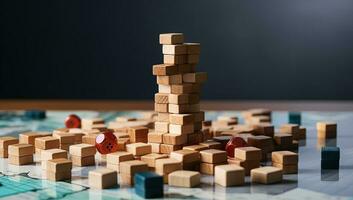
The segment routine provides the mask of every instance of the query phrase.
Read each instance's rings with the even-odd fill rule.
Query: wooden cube
[[[178,44],[176,45],[163,45],[162,48],[162,53],[165,54],[182,55],[187,53],[187,46],[183,44]]]
[[[161,112],[157,113],[157,120],[155,121],[168,122],[169,122],[169,113],[159,113]]]
[[[170,114],[169,117],[169,122],[172,124],[177,125],[181,125],[192,124],[194,121],[194,116],[191,114]]]
[[[185,46],[186,44],[187,50],[187,54],[200,54],[200,43],[184,43]]]
[[[243,160],[258,160],[260,161],[262,157],[262,154],[261,149],[254,147],[241,147],[239,148],[235,148],[234,150],[234,154],[235,158],[237,158]]]
[[[190,112],[190,105],[188,104],[179,104],[181,105],[175,104],[168,104],[168,112],[173,114],[177,114],[186,113]]]
[[[214,171],[216,166],[219,165],[228,164],[226,163],[209,163],[201,162],[200,165],[200,172],[203,174],[214,175]]]
[[[164,104],[156,103],[154,105],[154,111],[159,112],[165,113],[168,112],[168,104]]]
[[[266,167],[262,167],[253,169],[251,171],[251,182],[255,183],[270,184],[282,181],[283,173],[281,169],[275,167],[267,166]]]
[[[169,98],[169,94],[163,93],[156,93],[154,99],[155,103],[160,104],[165,104],[169,103],[168,96]]]
[[[258,160],[243,160],[235,158],[230,158],[226,161],[228,161],[228,164],[232,164],[237,165],[243,167],[245,171],[245,175],[247,176],[250,175],[250,171],[255,168],[259,168],[260,166],[260,161]]]
[[[137,160],[133,160],[129,161],[125,161],[120,163],[119,170],[120,174],[128,175],[133,177],[134,174],[138,172],[141,172],[148,171],[148,166],[145,162]]]
[[[192,84],[186,83],[184,85],[184,83],[180,85],[173,85],[171,86],[170,91],[169,93],[176,94],[185,94],[194,93],[194,86]]]
[[[180,74],[175,74],[177,75],[163,76],[157,76],[157,84],[165,85],[182,84],[183,80],[182,75]]]
[[[46,171],[46,178],[51,181],[58,181],[71,180],[72,173],[71,172],[71,171],[62,172],[58,172]]]
[[[126,146],[127,152],[131,153],[135,156],[140,156],[148,154],[152,152],[152,151],[151,147],[152,148],[150,144],[140,143],[134,143],[130,144],[127,144]]]
[[[98,169],[97,169],[89,171],[89,186],[92,188],[100,189],[104,189],[113,187],[117,185],[117,172],[114,170],[109,169],[105,168],[100,168]]]
[[[128,152],[122,151],[119,151],[115,152],[107,154],[106,161],[107,163],[118,164],[125,161],[133,160],[134,158],[133,154]]]
[[[188,146],[184,146],[183,149],[196,151],[200,151],[208,149],[208,147],[203,145],[192,145]]]
[[[206,141],[199,144],[205,146],[209,149],[220,149],[218,150],[222,149],[222,144],[218,142],[212,141]]]
[[[156,121],[155,124],[155,130],[156,132],[167,133],[169,130],[169,123],[167,122],[162,122]]]
[[[47,132],[25,132],[27,133],[23,133],[19,134],[19,143],[28,144],[36,145],[35,144],[35,138],[40,137],[52,136],[51,135],[51,133]]]
[[[59,173],[64,173],[68,171],[71,171],[72,167],[72,161],[69,160],[65,158],[57,158],[55,159],[47,160],[46,163],[46,170],[49,171]]]
[[[32,164],[33,162],[33,155],[17,156],[9,154],[8,159],[8,164],[17,165],[23,165]]]
[[[93,155],[82,157],[73,155],[71,156],[72,164],[75,166],[90,166],[95,165],[95,156]]]
[[[18,143],[18,139],[14,137],[6,136],[2,137],[0,137],[0,150],[1,152],[0,157],[5,158],[9,157],[8,156],[8,146],[13,144],[17,144]]]
[[[162,143],[163,141],[163,135],[166,133],[160,132],[151,132],[149,133],[148,134],[148,142],[151,143]]]
[[[168,183],[170,186],[185,187],[189,188],[197,186],[200,184],[200,180],[201,176],[199,172],[183,170],[179,170],[173,172],[168,175]]]
[[[82,137],[82,143],[86,144],[95,145],[95,141],[97,136],[96,134],[88,134],[90,135],[86,135]]]
[[[301,127],[300,125],[299,130],[299,139],[302,140],[306,139],[306,128],[305,127]]]
[[[66,133],[53,133],[53,137],[58,138],[60,142],[60,144],[74,144],[75,142],[76,136],[74,134]]]
[[[274,136],[274,140],[277,145],[288,145],[292,144],[293,140],[293,136],[290,134],[281,133],[279,134],[275,134]]]
[[[167,133],[163,135],[163,142],[164,144],[179,145],[185,144],[187,141],[187,135],[183,134],[184,135],[178,135]]]
[[[182,145],[178,145],[164,144],[160,144],[160,153],[165,154],[169,154],[173,151],[179,150],[183,148]]]
[[[163,63],[168,64],[182,64],[187,63],[187,59],[188,59],[186,55],[163,55]]]
[[[180,135],[185,134],[193,133],[194,131],[194,125],[192,124],[183,125],[175,124],[169,124],[169,133],[174,134]]]
[[[161,153],[160,148],[161,144],[159,143],[147,143],[151,145],[152,153]]]
[[[74,156],[85,157],[90,156],[94,156],[96,153],[96,148],[94,145],[86,144],[82,144],[84,143],[80,144],[71,145],[69,149],[70,154]]]
[[[160,64],[156,65],[153,65],[153,75],[159,76],[172,75],[177,74],[178,72],[178,67],[176,65],[170,64]]]
[[[290,134],[292,135],[294,140],[298,140],[299,138],[299,125],[295,124],[283,124],[282,126],[281,124],[280,131],[281,133],[285,133]]]
[[[219,165],[215,167],[215,178],[214,176],[215,183],[225,187],[243,185],[244,183],[245,177],[245,173],[244,168],[236,165],[232,165],[228,164],[229,165]]]
[[[47,136],[45,137],[39,137],[35,138],[35,148],[43,149],[44,150],[49,149],[60,148],[60,140],[57,138],[51,136]]]
[[[186,64],[179,64],[178,67],[178,72],[182,74],[184,73],[188,73],[195,72],[196,70],[196,64],[190,64],[184,63]]]
[[[272,162],[274,162],[286,165],[297,164],[298,162],[298,154],[293,152],[287,151],[274,151],[276,152],[272,152]]]
[[[333,122],[317,122],[316,125],[316,127],[318,131],[331,132],[337,132],[337,123]]]
[[[178,170],[182,170],[182,164],[181,162],[174,159],[168,158],[164,158],[162,159],[157,159],[155,163],[155,172],[160,175],[162,175],[165,183],[168,183],[168,174],[170,174],[170,173]]]
[[[130,142],[134,143],[138,142],[142,142],[147,143],[147,136],[149,131],[147,127],[132,127],[128,129],[128,131],[130,138]]]
[[[198,64],[199,62],[199,54],[188,54],[186,59],[186,63],[191,64]]]
[[[279,163],[273,162],[272,165],[273,166],[282,170],[283,172],[283,174],[297,174],[298,172],[298,164],[292,164],[286,165]]]
[[[13,144],[8,146],[8,153],[11,155],[18,156],[22,156],[33,155],[34,153],[34,146],[30,144]]]
[[[184,164],[185,163],[199,162],[200,160],[200,153],[197,151],[182,149],[183,150],[179,150],[171,152],[170,157],[171,158],[181,162]]]
[[[198,72],[196,73],[187,73],[183,74],[183,77],[182,78],[184,83],[202,83],[206,81],[207,79],[207,73],[205,72]]]
[[[254,136],[248,137],[248,145],[251,146],[259,148],[264,152],[268,152],[273,150],[273,142],[271,137],[259,135],[260,136]]]
[[[218,163],[225,163],[227,160],[227,155],[226,151],[219,150],[215,149],[206,149],[208,150],[204,150],[200,151],[201,158],[201,162],[208,163],[213,163],[211,164]]]
[[[42,170],[46,170],[47,166],[46,168],[47,164],[46,161],[49,160],[60,158],[68,158],[67,153],[67,151],[60,149],[50,149],[48,150],[43,150],[41,151],[41,155],[40,157],[42,162],[41,163]]]
[[[143,156],[141,156],[141,161],[145,161],[143,162],[147,163],[148,167],[150,167],[154,168],[155,166],[155,162],[157,159],[168,158],[168,155],[166,154],[150,153],[152,154],[147,154]]]
[[[160,34],[159,39],[159,43],[164,45],[175,44],[182,44],[184,41],[184,37],[183,33],[167,33],[163,34]]]
[[[185,104],[189,103],[189,96],[192,94],[168,94],[168,103],[173,104]],[[176,122],[175,124],[177,124]]]
[[[274,135],[274,129],[275,131],[274,125],[273,125],[270,123],[259,123],[257,124],[253,124],[252,126],[254,130],[254,134],[257,135],[263,135],[271,137],[275,136]]]

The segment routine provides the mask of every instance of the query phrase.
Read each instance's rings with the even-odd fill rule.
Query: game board
[[[178,188],[165,186],[165,198],[177,198],[224,199],[236,198],[247,199],[262,199],[270,197],[276,199],[300,199],[309,197],[316,199],[350,199],[353,195],[352,185],[353,165],[353,136],[351,132],[353,121],[353,113],[349,112],[332,113],[316,112],[302,112],[302,125],[307,128],[307,140],[301,142],[299,150],[299,173],[294,175],[285,175],[283,183],[270,185],[251,184],[247,176],[245,186],[225,188],[214,184],[212,176],[202,176],[200,188]],[[65,199],[133,199],[141,198],[134,194],[134,188],[125,187],[97,190],[89,189],[87,176],[89,170],[106,165],[105,161],[97,156],[97,166],[85,167],[74,167],[72,173],[72,182],[53,182],[41,179],[41,168],[40,164],[24,166],[7,165],[7,159],[0,159],[0,196],[12,199],[48,199],[52,198]],[[32,130],[51,131],[57,128],[63,127],[63,121],[69,114],[74,113],[83,118],[101,117],[107,121],[111,121],[118,116],[129,116],[138,117],[142,115],[141,111],[122,112],[108,112],[74,111],[67,112],[47,111],[47,118],[43,120],[25,120],[21,118],[21,112],[0,112],[0,135],[17,135],[22,132]],[[329,120],[338,122],[338,135],[337,140],[328,140],[325,145],[338,145],[341,149],[341,160],[340,169],[335,171],[320,171],[320,148],[322,144],[316,137],[315,123],[322,120]],[[272,112],[273,123],[277,128],[279,124],[287,123],[288,112]],[[214,119],[219,115],[240,116],[240,112],[221,112],[207,111],[206,120]]]

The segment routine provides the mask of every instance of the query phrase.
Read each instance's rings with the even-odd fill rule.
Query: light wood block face
[[[275,167],[267,166],[266,167],[262,167],[253,169],[251,171],[251,181],[255,183],[269,184],[273,183],[280,182],[282,181],[283,173],[281,169]]]
[[[46,166],[47,166],[46,170],[49,171],[59,173],[64,173],[68,171],[71,171],[72,167],[72,161],[69,160],[65,158],[56,158],[58,159],[54,159],[48,160],[45,162],[47,163]]]
[[[34,146],[30,144],[13,144],[8,146],[8,150],[9,154],[16,156],[22,156],[33,155],[34,153]]]
[[[132,161],[128,161],[122,162],[120,163],[119,172],[122,174],[128,175],[133,177],[134,174],[138,172],[141,172],[148,171],[148,166],[145,162],[137,160],[130,160]]]
[[[116,151],[118,152],[114,152],[109,154],[108,153],[106,159],[107,163],[118,164],[125,161],[134,160],[134,158],[133,154],[125,151]]]
[[[163,104],[155,103],[154,105],[154,109],[156,112],[160,112],[164,113],[168,112],[168,104]]]
[[[32,164],[33,162],[33,155],[17,156],[9,154],[8,159],[8,163],[14,165],[23,165]]]
[[[188,150],[183,149],[181,150],[171,152],[170,157],[171,158],[179,161],[183,163],[183,164],[186,163],[199,162],[200,160],[200,153],[198,151]]]
[[[150,144],[140,143],[133,143],[131,144],[127,144],[126,147],[127,151],[135,156],[140,156],[148,154],[152,152],[152,149]]]
[[[94,145],[86,144],[74,144],[76,145],[71,145],[69,149],[70,154],[74,156],[84,157],[91,156],[96,154],[96,147]]]
[[[162,48],[162,53],[165,54],[178,55],[182,55],[187,53],[187,46],[183,44],[180,44],[176,45],[163,45]]]
[[[187,141],[187,135],[183,134],[184,135],[179,135],[166,133],[166,134],[163,135],[163,142],[164,144],[177,145],[181,145],[186,143]]]
[[[178,67],[176,65],[170,64],[160,64],[156,65],[153,65],[153,75],[158,76],[165,76],[174,75],[178,73]]]
[[[188,59],[187,61],[189,54],[188,56],[184,55],[163,55],[163,62],[166,64],[183,64],[187,63]]]
[[[150,167],[154,168],[155,166],[155,162],[157,159],[168,158],[168,155],[164,154],[152,153],[150,154],[146,154],[148,155],[141,156],[141,161],[145,161],[143,162],[147,163],[148,167]]]
[[[261,149],[254,147],[241,147],[239,148],[235,148],[234,152],[235,158],[237,158],[243,160],[261,160],[262,158],[262,156]]]
[[[173,44],[182,44],[184,41],[184,35],[181,33],[167,33],[163,34],[160,34],[159,39],[160,44],[166,45]]]
[[[27,133],[23,133],[19,134],[19,143],[28,144],[36,145],[35,144],[35,138],[40,137],[50,136],[52,135],[48,132],[25,132]]]
[[[177,75],[163,76],[157,76],[157,84],[168,85],[177,84],[181,84],[183,82],[183,78],[181,74],[175,74]]]
[[[155,97],[154,99],[155,103],[160,104],[165,104],[169,103],[169,94],[165,93],[157,93],[156,92]]]
[[[169,124],[169,133],[179,135],[193,133],[194,131],[194,125],[192,124],[181,125],[177,124]]]
[[[132,127],[128,129],[128,133],[130,138],[130,142],[134,143],[138,142],[142,142],[147,143],[147,139],[149,130],[148,129],[147,127]]]
[[[90,187],[98,189],[103,189],[113,187],[117,185],[117,171],[105,168],[100,168],[98,169],[89,171],[89,183]]]
[[[208,150],[204,150],[200,151],[201,158],[201,162],[210,163],[223,163],[227,162],[227,155],[226,151],[219,150],[215,149],[206,149]]]
[[[60,146],[60,140],[57,138],[51,136],[47,136],[45,137],[41,137],[35,138],[35,148],[44,149],[42,150],[48,149],[52,149],[61,147]]]
[[[48,150],[42,150],[41,153],[41,160],[46,160],[44,161],[48,160],[60,158],[66,158],[68,157],[67,152],[67,151],[60,149],[50,149]]]
[[[53,137],[58,138],[61,145],[62,144],[74,144],[75,142],[76,137],[75,134],[65,133],[53,133]]]
[[[152,153],[161,153],[160,148],[161,150],[160,146],[161,148],[161,144],[159,143],[147,143],[150,144],[152,149]]]
[[[0,157],[5,158],[9,157],[8,156],[8,146],[11,145],[16,144],[18,143],[18,139],[14,137],[6,136],[2,137],[0,137]]]
[[[299,125],[295,124],[285,124],[281,125],[280,129],[280,133],[285,133],[290,134],[292,135],[294,140],[298,140],[299,138]]]
[[[183,44],[187,46],[187,54],[200,54],[201,46],[200,48],[200,43],[185,43]]]
[[[162,143],[163,141],[163,135],[166,133],[160,132],[151,132],[149,133],[148,134],[148,142],[151,143]]]
[[[189,96],[192,94],[168,94],[168,103],[175,104],[185,104],[189,103],[189,98],[190,100]],[[193,98],[195,98],[194,96]]]
[[[182,149],[182,145],[176,145],[164,144],[160,144],[160,153],[166,154],[170,154],[173,150],[174,151]]]
[[[215,164],[217,163],[211,164],[213,163],[206,163],[202,162],[201,164],[200,162],[200,172],[203,174],[214,175],[215,167],[218,165],[227,164],[225,163],[219,163]]]
[[[298,162],[298,154],[290,151],[274,151],[276,152],[272,152],[272,162],[274,162],[286,165],[297,164]]]
[[[337,131],[337,123],[333,122],[317,122],[316,127],[318,131],[322,131],[335,132]]]
[[[220,142],[210,141],[206,141],[199,144],[205,146],[209,149],[220,149],[222,148],[222,144]]]
[[[272,165],[273,166],[282,170],[283,172],[283,174],[297,174],[298,172],[298,164],[289,164],[285,165],[280,163],[273,162]]]
[[[156,121],[155,124],[155,131],[158,132],[164,133],[168,133],[169,129],[169,123],[167,122],[162,122]]]
[[[191,114],[170,114],[169,117],[169,122],[172,124],[182,125],[191,124],[194,122],[194,116]]]
[[[169,122],[169,113],[158,113],[157,116],[157,120],[155,121],[168,122]]]
[[[215,167],[215,176],[214,178],[216,183],[224,187],[234,186],[243,185],[244,183],[245,177],[245,173],[244,168],[236,165],[227,164],[229,165],[219,165]]]
[[[191,145],[189,146],[184,146],[183,149],[188,150],[196,151],[200,151],[208,149],[209,148],[203,145]]]
[[[90,166],[95,165],[95,156],[93,155],[84,157],[76,156],[72,155],[71,158],[72,162],[74,166]]]
[[[168,175],[168,183],[170,186],[185,187],[189,188],[197,186],[200,184],[200,180],[201,176],[199,172],[193,171],[182,170],[178,170],[173,172]]]
[[[198,72],[194,73],[187,73],[183,74],[182,81],[185,83],[202,83],[206,81],[207,79],[207,73],[205,72]]]

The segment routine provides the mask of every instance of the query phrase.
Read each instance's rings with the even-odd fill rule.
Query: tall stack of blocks
[[[339,169],[340,151],[339,147],[322,147],[321,152],[321,169]]]

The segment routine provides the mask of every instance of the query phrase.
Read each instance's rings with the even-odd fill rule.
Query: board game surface
[[[246,177],[246,185],[226,188],[213,184],[213,176],[202,175],[200,187],[192,188],[181,188],[164,186],[165,190],[164,198],[177,199],[265,199],[271,197],[271,199],[353,199],[353,136],[352,132],[353,122],[353,113],[349,112],[301,112],[302,126],[307,127],[307,139],[300,142],[299,153],[299,174],[284,175],[283,182],[278,184],[264,185],[250,183],[249,177]],[[16,166],[7,164],[7,159],[0,159],[0,198],[17,199],[120,199],[139,199],[140,197],[135,194],[133,189],[126,186],[102,190],[88,189],[88,171],[98,167],[105,166],[105,161],[97,156],[96,166],[84,167],[73,167],[71,182],[54,182],[41,179],[41,166],[39,162],[34,165]],[[63,127],[63,121],[69,114],[74,113],[83,118],[101,117],[107,122],[113,120],[118,116],[126,116],[139,117],[142,113],[138,111],[124,112],[108,112],[74,111],[66,112],[60,111],[47,111],[47,118],[43,120],[25,120],[21,117],[21,112],[0,112],[0,136],[7,135],[17,135],[22,132],[29,131],[50,131],[54,129]],[[340,170],[322,171],[320,165],[320,150],[323,145],[330,146],[337,146],[341,148]],[[324,121],[322,120],[336,121],[338,125],[338,134],[337,139],[329,139],[324,142],[317,139],[315,125],[317,121]],[[288,123],[288,112],[272,112],[273,123],[277,128],[279,124]],[[213,120],[219,115],[240,116],[240,112],[219,112],[207,111],[206,120]]]

